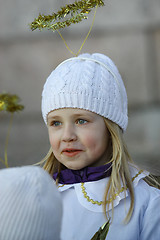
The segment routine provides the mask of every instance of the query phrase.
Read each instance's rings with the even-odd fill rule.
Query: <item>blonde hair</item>
[[[134,207],[134,193],[132,184],[132,180],[130,174],[128,162],[132,162],[131,158],[129,154],[123,138],[123,133],[121,128],[115,123],[105,118],[104,117],[104,121],[110,133],[111,139],[112,151],[112,155],[110,161],[111,163],[112,161],[112,171],[110,179],[107,186],[106,185],[106,190],[104,196],[104,212],[107,218],[109,214],[107,214],[109,207],[110,203],[112,206],[112,217],[113,219],[114,207],[113,205],[115,197],[121,192],[122,188],[121,182],[123,185],[123,190],[126,195],[126,190],[128,189],[130,196],[130,206],[129,210],[125,219],[127,223],[129,221],[132,215]],[[43,169],[44,168],[52,177],[54,172],[56,172],[60,173],[62,166],[55,157],[52,151],[51,147],[46,157],[39,163],[44,163]],[[56,181],[58,185],[59,176],[56,180]],[[108,160],[109,159],[107,159],[106,164]]]
[[[126,190],[128,189],[130,196],[130,207],[125,219],[126,224],[130,219],[132,215],[134,207],[134,192],[133,188],[132,181],[129,169],[129,162],[133,163],[133,162],[128,152],[128,150],[123,137],[123,133],[121,128],[115,123],[105,118],[104,119],[104,120],[109,131],[111,136],[112,146],[112,157],[110,161],[111,163],[112,161],[112,171],[104,196],[104,212],[107,213],[109,208],[110,203],[112,206],[112,217],[113,219],[114,208],[113,204],[116,197],[123,190],[126,196]]]

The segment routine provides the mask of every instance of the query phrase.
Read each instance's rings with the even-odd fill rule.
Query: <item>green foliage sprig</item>
[[[45,28],[49,29],[47,30],[52,30],[53,32],[62,28],[68,27],[69,26],[73,23],[74,24],[81,22],[83,19],[87,19],[88,18],[87,16],[91,11],[91,9],[97,6],[104,6],[104,1],[100,0],[82,0],[80,1],[76,1],[72,4],[68,4],[63,7],[61,7],[59,11],[57,13],[53,13],[50,15],[43,15],[39,14],[38,18],[35,18],[33,22],[30,25],[31,30],[35,30],[37,29],[41,30]],[[63,21],[58,21],[65,18],[70,15],[70,17]]]
[[[5,111],[10,113],[11,115],[10,119],[7,133],[5,142],[4,157],[4,161],[1,157],[0,160],[0,162],[4,164],[6,166],[4,167],[9,167],[8,162],[8,158],[7,153],[9,138],[12,125],[13,120],[13,116],[15,112],[22,111],[24,108],[24,106],[20,104],[19,105],[20,98],[16,95],[9,94],[7,93],[2,93],[4,94],[0,94],[0,111]]]
[[[17,95],[13,95],[6,93],[2,93],[4,94],[0,94],[0,111],[4,111],[2,110],[13,113],[18,111],[22,111],[24,107],[24,106],[19,104],[20,99],[19,98]]]
[[[91,240],[105,240],[109,230],[110,224],[110,220],[108,220],[104,225],[100,227],[100,228],[95,234],[92,238]]]

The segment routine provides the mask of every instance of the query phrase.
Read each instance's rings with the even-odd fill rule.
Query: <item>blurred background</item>
[[[108,55],[117,65],[124,81],[128,93],[129,115],[129,123],[127,131],[125,134],[126,141],[133,159],[141,166],[151,170],[152,174],[160,175],[160,0],[120,0],[105,0],[105,6],[98,8],[94,25],[90,35],[81,52],[99,52]],[[38,30],[33,32],[30,30],[29,25],[40,13],[48,15],[59,10],[59,7],[69,3],[73,3],[73,0],[0,0],[0,93],[5,92],[16,94],[21,98],[21,103],[26,107],[21,113],[15,113],[8,146],[8,154],[9,166],[17,166],[36,163],[42,159],[49,149],[49,145],[47,129],[41,117],[41,94],[44,83],[51,71],[62,61],[72,56],[65,46],[57,32],[53,33],[46,30],[42,32]],[[94,10],[89,16],[88,20],[62,30],[60,30],[68,45],[74,52],[78,51],[90,27],[93,17]],[[9,113],[0,112],[0,157],[4,158],[5,139],[10,117]]]

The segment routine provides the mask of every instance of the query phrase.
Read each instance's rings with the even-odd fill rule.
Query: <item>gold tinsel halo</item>
[[[0,94],[0,111],[5,111],[13,113],[18,111],[22,111],[24,108],[24,106],[19,104],[20,98],[16,95],[9,94],[7,93],[2,93],[4,94]]]
[[[84,19],[88,19],[87,14],[91,13],[91,9],[96,7],[97,6],[104,6],[104,1],[100,0],[82,0],[80,1],[76,1],[72,4],[68,4],[63,7],[61,7],[59,11],[57,13],[53,13],[50,15],[43,15],[39,14],[38,18],[35,18],[33,22],[30,25],[30,27],[32,31],[37,29],[41,30],[45,28],[49,29],[47,30],[52,30],[53,32],[62,28],[68,27],[69,26],[73,23],[74,24],[81,22]],[[69,16],[70,14],[70,17],[63,21],[59,21]]]

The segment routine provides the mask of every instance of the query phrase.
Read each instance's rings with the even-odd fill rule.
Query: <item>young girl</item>
[[[44,167],[53,177],[57,182],[59,190],[61,193],[63,204],[63,215],[61,236],[62,240],[90,240],[98,229],[110,218],[110,227],[106,239],[113,240],[158,240],[160,237],[160,191],[149,186],[143,179],[148,173],[138,169],[133,163],[130,157],[123,139],[123,132],[126,130],[128,122],[127,109],[127,97],[125,88],[121,77],[114,63],[106,55],[96,53],[94,54],[82,54],[77,57],[68,59],[60,64],[51,74],[45,83],[42,95],[42,112],[44,120],[48,127],[49,136],[51,148],[46,158]]]

